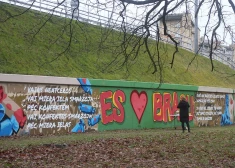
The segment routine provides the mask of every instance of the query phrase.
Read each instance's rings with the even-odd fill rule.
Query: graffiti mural
[[[196,108],[194,122],[196,126],[217,126],[221,125],[222,126],[227,125],[231,125],[233,122],[234,115],[233,114],[234,105],[233,104],[233,98],[231,94],[216,93],[202,92],[198,92],[196,95]]]
[[[100,101],[102,114],[101,115],[101,121],[102,121],[99,125],[99,130],[122,129],[131,129],[150,128],[173,127],[173,124],[177,124],[180,125],[179,121],[179,117],[175,117],[177,111],[177,107],[180,95],[185,95],[190,105],[190,121],[192,121],[194,116],[194,111],[195,107],[194,102],[194,96],[195,92],[191,91],[185,92],[179,91],[165,92],[167,91],[155,92],[151,89],[147,90],[140,89],[124,88],[121,90],[112,90],[102,91],[100,95]]]
[[[21,107],[14,102],[6,93],[6,91],[4,88],[4,86],[0,86],[0,136],[10,136],[18,133],[18,131],[24,127],[26,121],[26,117]]]
[[[234,111],[235,109],[233,92],[225,93],[221,92],[199,91],[198,87],[194,86],[178,85],[162,84],[160,89],[153,89],[158,87],[151,83],[144,83],[117,81],[95,80],[83,78],[70,78],[70,84],[66,85],[66,80],[60,84],[56,84],[18,83],[0,83],[0,136],[22,135],[27,134],[31,135],[46,134],[81,133],[92,131],[114,130],[121,129],[131,129],[162,128],[180,126],[179,117],[177,106],[182,95],[185,96],[190,105],[189,111],[190,113],[189,121],[191,126],[219,126],[230,125],[234,123]]]
[[[98,123],[101,119],[99,112],[99,94],[97,90],[93,91],[88,79],[80,79],[79,77],[78,82],[79,86],[51,85],[23,84],[2,84],[1,88],[0,121],[0,136],[9,136],[15,134],[47,134],[71,132],[84,132],[90,130],[98,130]]]

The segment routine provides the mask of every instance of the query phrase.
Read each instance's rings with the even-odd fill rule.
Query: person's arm
[[[177,108],[181,108],[181,101],[180,101],[177,107]]]

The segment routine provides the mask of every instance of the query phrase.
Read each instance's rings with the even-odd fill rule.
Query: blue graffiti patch
[[[14,133],[12,132],[18,132],[19,128],[19,124],[14,115],[12,115],[10,119],[5,113],[5,108],[1,103],[0,105],[0,136],[10,136]]]
[[[18,121],[17,121],[15,116],[13,115],[12,115],[10,120],[12,124],[12,128],[15,132],[19,132],[18,131],[20,127]]]
[[[95,113],[95,108],[90,105],[80,103],[78,107],[81,112],[88,114],[90,114],[90,115]]]
[[[11,136],[13,133],[13,131],[18,132],[19,128],[19,124],[16,119],[14,115],[12,115],[10,119],[8,118],[2,121],[0,121],[0,136]]]
[[[85,132],[85,128],[83,127],[85,127],[85,123],[83,119],[80,119],[80,120],[71,131],[71,132],[75,133],[80,132]]]
[[[229,106],[229,96],[227,93],[225,96],[225,107],[224,112],[221,116],[221,123],[220,121],[221,126],[227,125],[231,125],[232,123],[230,119],[231,115],[230,117]]]
[[[11,123],[10,119],[5,119],[7,120],[1,121],[0,126],[0,136],[8,136],[12,135],[13,131],[12,127],[12,123]]]
[[[82,88],[84,91],[85,92],[90,94],[91,95],[92,95],[92,91],[91,84],[89,80],[90,79],[84,78],[77,78],[77,79],[80,83]]]
[[[2,120],[5,115],[5,108],[1,103],[0,105],[0,122]]]
[[[88,120],[88,124],[89,126],[93,126],[97,124],[97,122],[98,124],[101,119],[101,115],[99,114],[93,117],[94,118],[89,118]]]
[[[78,106],[78,110],[80,110],[80,112],[91,115],[95,114],[96,110],[92,105],[88,104],[83,104],[81,101]],[[84,92],[89,94],[92,95],[92,91],[91,84],[89,80],[90,79],[84,78],[77,78],[77,79],[80,83],[81,87],[84,91]],[[81,120],[75,125],[71,131],[72,132],[85,132],[85,123],[83,119],[79,119]],[[91,117],[93,118],[88,118],[88,126],[93,126],[97,124],[101,119],[101,114]]]

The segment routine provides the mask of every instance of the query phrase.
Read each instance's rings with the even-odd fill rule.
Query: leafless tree
[[[73,4],[67,17],[68,18],[65,22],[60,35],[55,39],[51,41],[54,43],[66,33],[70,36],[69,37],[63,50],[56,55],[52,61],[56,60],[71,49],[71,45],[76,39],[74,32],[76,25],[83,32],[87,39],[90,38],[86,34],[86,30],[77,23],[81,23],[84,24],[89,23],[101,26],[100,31],[102,35],[100,38],[97,53],[102,53],[109,50],[111,51],[113,60],[107,63],[105,67],[114,66],[117,68],[121,68],[125,66],[127,70],[135,61],[143,53],[148,56],[151,63],[149,67],[153,74],[158,72],[160,75],[160,81],[162,81],[163,57],[160,49],[163,39],[166,38],[173,44],[175,49],[171,57],[170,66],[173,67],[175,58],[179,50],[180,43],[176,36],[169,32],[169,26],[167,22],[168,17],[173,14],[182,13],[186,16],[189,14],[194,18],[198,18],[202,13],[206,18],[207,22],[204,28],[202,42],[207,43],[210,47],[209,57],[211,61],[212,72],[214,69],[213,58],[212,58],[214,51],[224,39],[218,31],[220,27],[224,26],[227,33],[233,37],[233,30],[235,26],[229,20],[230,17],[235,15],[235,3],[231,0],[201,0],[196,11],[194,11],[195,2],[188,0],[106,0],[71,0]],[[31,31],[33,40],[50,20],[58,8],[63,6],[68,1],[62,0],[57,2],[56,6],[50,9],[50,14],[42,20],[36,30],[34,26]],[[84,4],[89,5],[91,10],[96,10],[96,21],[85,18],[81,14],[83,10]],[[21,13],[11,14],[0,21],[2,22],[6,22],[27,12],[33,7],[36,0],[33,0],[30,6]],[[103,19],[102,9],[109,10],[108,20],[105,23],[101,20]],[[190,24],[187,16],[185,24]],[[161,21],[162,27],[158,26]],[[115,33],[115,40],[112,39]],[[197,54],[196,52],[194,59],[192,61],[196,58]],[[186,27],[188,25],[180,25]]]

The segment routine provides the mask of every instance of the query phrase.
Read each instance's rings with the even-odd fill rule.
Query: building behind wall
[[[180,13],[178,14],[172,14],[168,15],[165,17],[165,21],[167,28],[167,32],[178,42],[180,47],[187,49],[191,51],[194,51],[195,31],[195,26],[191,14]],[[234,50],[235,46],[233,45],[228,46],[224,45],[219,41],[217,45],[218,46],[216,50],[213,50],[213,60],[216,60],[220,62],[229,66],[230,68],[235,69],[235,54]],[[200,48],[199,53],[204,56],[209,58],[210,48],[209,42],[204,40],[200,39],[200,29],[198,29],[198,39],[199,50]],[[161,19],[158,24],[159,25],[160,33],[160,39],[168,43],[173,43],[169,37],[165,35],[164,34],[164,28],[162,19]]]
[[[194,23],[192,19],[192,15],[190,14],[181,13],[179,14],[175,14],[167,15],[165,19],[166,24],[167,28],[167,32],[174,38],[175,38],[181,47],[188,49],[192,51],[194,50],[194,44],[195,32]],[[162,40],[171,43],[172,41],[165,35],[164,34],[164,28],[162,20],[160,20],[159,23],[160,32],[161,38]],[[200,29],[198,29],[198,40],[200,36]]]

